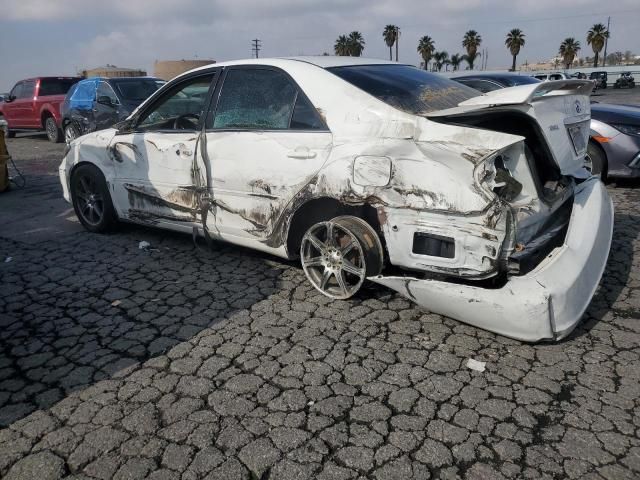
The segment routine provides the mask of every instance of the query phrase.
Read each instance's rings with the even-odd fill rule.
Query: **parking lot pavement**
[[[295,479],[522,478],[631,479],[640,476],[640,360],[639,191],[632,187],[610,188],[616,205],[616,225],[611,255],[603,282],[582,323],[567,340],[554,344],[525,345],[418,309],[411,302],[383,288],[371,287],[349,301],[332,301],[315,292],[297,265],[232,246],[195,247],[189,237],[129,226],[112,235],[95,235],[57,225],[69,221],[64,214],[38,240],[26,241],[14,233],[31,227],[5,206],[20,205],[25,219],[60,192],[50,173],[57,168],[58,148],[38,139],[16,139],[8,147],[29,173],[28,185],[46,185],[39,194],[27,189],[0,195],[0,426],[0,475],[7,479],[103,478],[206,479]],[[487,363],[483,373],[466,367],[469,358]],[[149,250],[138,249],[143,238],[152,244]],[[33,160],[26,159],[37,145],[40,152]],[[51,214],[60,214],[67,205],[60,203]]]

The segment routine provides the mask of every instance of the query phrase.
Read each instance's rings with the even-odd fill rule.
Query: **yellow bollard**
[[[7,150],[5,141],[4,132],[1,128],[0,130],[0,193],[8,190],[10,185],[9,181],[8,170],[8,162],[10,157]]]

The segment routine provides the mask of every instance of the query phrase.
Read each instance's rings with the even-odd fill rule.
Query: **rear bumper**
[[[502,288],[492,289],[433,280],[427,280],[405,277],[371,277],[372,281],[384,285],[397,291],[426,309],[505,336],[529,342],[544,340],[558,340],[568,335],[580,321],[596,290],[606,265],[612,238],[613,222],[613,205],[603,184],[593,176],[576,187],[573,208],[564,244],[554,250],[529,274],[517,277],[511,277]]]

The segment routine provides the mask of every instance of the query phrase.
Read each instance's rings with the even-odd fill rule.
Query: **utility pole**
[[[606,65],[607,49],[608,38],[609,37],[605,38],[604,53],[603,58],[603,62],[602,66],[604,67]],[[607,27],[607,31],[610,35],[610,16],[608,18]]]
[[[399,45],[400,31],[399,27],[396,26],[396,39],[395,43],[396,51],[396,62],[398,62],[398,53]]]
[[[253,39],[252,42],[252,49],[253,53],[255,56],[255,58],[259,58],[259,52],[261,48],[261,40],[259,39]]]

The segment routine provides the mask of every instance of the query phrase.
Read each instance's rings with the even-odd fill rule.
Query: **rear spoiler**
[[[495,90],[459,103],[457,107],[428,113],[424,116],[433,117],[451,115],[495,106],[506,105],[529,104],[541,99],[546,96],[565,95],[580,95],[589,96],[593,90],[594,82],[591,80],[558,80],[533,84],[522,85],[503,89]]]

